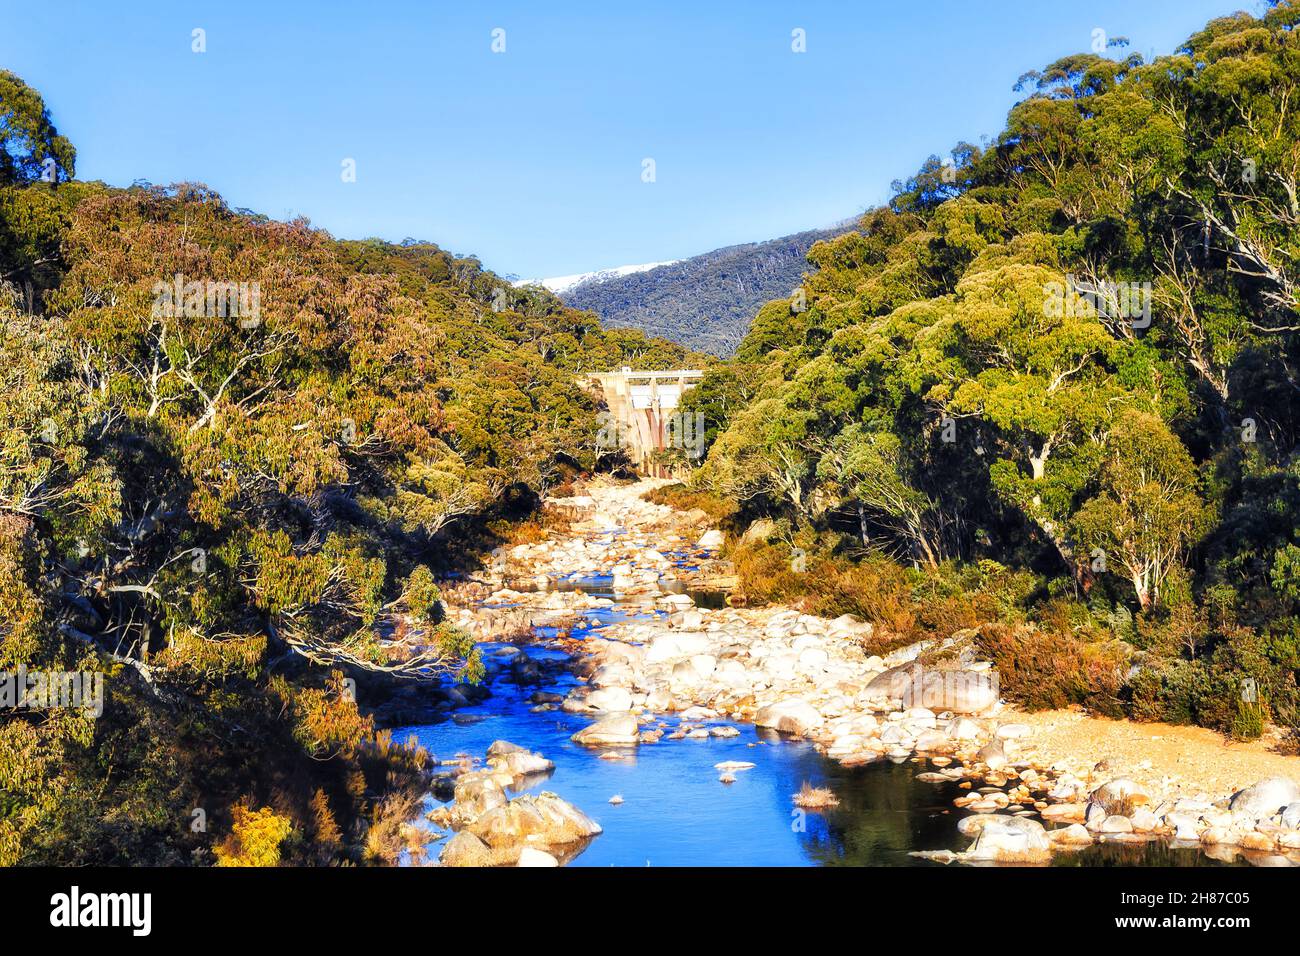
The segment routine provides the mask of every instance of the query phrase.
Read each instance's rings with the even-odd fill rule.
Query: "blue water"
[[[481,758],[491,743],[503,739],[543,754],[556,764],[550,777],[529,780],[521,792],[553,791],[599,822],[604,830],[569,866],[693,866],[940,865],[908,855],[913,850],[964,849],[969,842],[957,832],[956,784],[919,783],[914,776],[929,767],[913,761],[884,761],[851,770],[823,757],[809,743],[730,721],[691,722],[692,726],[732,723],[740,732],[739,737],[668,740],[680,719],[673,714],[662,718],[665,740],[633,747],[589,749],[570,742],[570,736],[596,718],[557,710],[535,713],[529,698],[537,689],[563,694],[579,680],[559,667],[569,655],[555,643],[553,628],[535,628],[536,641],[521,645],[524,653],[551,666],[547,683],[523,686],[513,683],[502,644],[482,644],[492,696],[483,703],[456,711],[455,719],[394,729],[394,740],[413,736],[441,761],[463,754]],[[1156,842],[1145,846],[1109,845],[1057,856],[1056,865],[1196,865],[1211,862],[1192,849],[1173,849]],[[834,790],[840,806],[819,812],[796,810],[791,799],[804,782]],[[613,622],[650,614],[616,607],[591,610],[570,634],[578,639]],[[722,784],[714,764],[729,760],[754,762],[755,768],[734,772],[735,783]],[[608,587],[608,582],[584,578],[584,590]],[[599,756],[612,749],[627,758],[607,761]],[[608,803],[616,793],[624,799],[620,806]]]
[[[806,742],[784,740],[741,723],[739,737],[671,740],[625,748],[584,748],[568,740],[571,734],[592,722],[592,717],[554,711],[533,714],[526,699],[533,688],[516,691],[499,681],[495,696],[485,704],[458,711],[458,720],[397,730],[394,737],[403,741],[410,732],[441,759],[463,752],[480,757],[494,740],[504,739],[542,753],[557,765],[549,779],[528,781],[526,792],[553,791],[599,822],[605,830],[571,865],[806,865],[868,855],[862,862],[911,864],[907,851],[966,842],[956,838],[955,821],[937,787],[915,783],[916,764],[846,771],[822,757]],[[843,795],[845,782],[882,798],[871,807],[856,799],[826,814],[795,812],[790,798],[804,782],[831,786]],[[734,772],[735,783],[722,784],[714,764],[727,760],[753,761],[754,769]],[[628,759],[604,760],[598,755],[608,749],[628,754]],[[624,797],[621,806],[607,802],[615,793]],[[546,689],[564,691],[562,683]]]

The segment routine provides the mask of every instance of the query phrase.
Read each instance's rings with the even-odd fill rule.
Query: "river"
[[[508,740],[553,760],[556,769],[543,780],[528,780],[519,792],[553,791],[595,819],[604,829],[569,866],[821,866],[844,865],[932,866],[943,864],[909,855],[913,850],[962,850],[971,842],[955,826],[962,813],[951,802],[962,793],[955,782],[923,783],[915,777],[927,764],[916,758],[885,759],[850,769],[821,755],[811,743],[741,723],[739,737],[669,740],[636,746],[594,749],[571,742],[570,735],[591,723],[591,716],[554,709],[537,712],[531,700],[539,685],[515,683],[508,662],[519,651],[538,661],[544,676],[542,690],[563,694],[582,681],[565,666],[570,656],[552,627],[535,627],[529,636],[512,644],[482,643],[490,697],[439,722],[396,728],[395,740],[412,735],[443,761],[460,754],[479,758],[495,740]],[[1145,844],[1108,844],[1055,855],[1052,865],[1216,865],[1194,848],[1175,848],[1154,840]],[[615,622],[654,615],[643,604],[616,601],[611,608],[586,611],[567,636],[583,641]],[[839,806],[819,812],[796,810],[791,797],[805,782],[833,789]],[[754,768],[734,773],[734,783],[721,783],[715,765],[724,761],[752,761]],[[616,598],[606,577],[583,581],[588,594]],[[666,714],[662,719],[670,731],[681,719]],[[694,720],[692,726],[733,722]],[[613,751],[622,759],[601,758]]]

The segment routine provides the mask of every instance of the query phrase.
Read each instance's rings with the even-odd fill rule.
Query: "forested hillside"
[[[726,522],[741,586],[732,603],[787,602],[832,617],[849,611],[871,622],[871,654],[933,638],[925,653],[992,659],[1005,696],[1031,708],[1080,705],[1105,714],[1209,726],[1244,740],[1276,722],[1300,745],[1300,8],[1279,4],[1213,21],[1168,57],[1076,54],[1026,74],[1001,134],[932,159],[854,226],[728,249],[573,292],[567,305],[540,287],[520,288],[432,244],[337,240],[305,221],[281,222],[234,208],[202,184],[116,188],[75,179],[76,153],[35,90],[0,72],[0,864],[356,864],[393,862],[429,788],[430,755],[378,731],[374,712],[412,686],[445,716],[452,682],[473,683],[483,671],[468,634],[448,624],[436,579],[469,566],[558,485],[603,463],[599,410],[575,374],[620,367],[709,369],[680,410],[704,414],[708,455],[689,482],[658,494]],[[15,701],[14,675],[101,675],[103,709]]]
[[[1244,13],[1213,21],[1170,57],[1073,55],[1024,76],[1004,130],[985,149],[961,143],[947,166],[933,157],[855,231],[813,246],[803,296],[781,297],[760,309],[733,362],[712,372],[686,403],[709,416],[711,449],[695,483],[740,506],[739,528],[760,515],[776,519],[765,547],[747,544],[738,554],[753,597],[803,597],[826,611],[858,610],[895,635],[944,637],[974,627],[1012,695],[1038,706],[1082,703],[1107,712],[1204,724],[1249,737],[1268,720],[1300,724],[1300,391],[1300,206],[1300,30],[1300,9],[1280,4],[1258,18]]]
[[[237,211],[201,185],[121,189],[74,181],[75,149],[56,129],[39,95],[11,73],[0,76],[0,671],[107,674],[102,710],[7,706],[0,727],[0,863],[357,862],[391,860],[400,828],[427,789],[427,754],[380,737],[354,698],[403,679],[474,678],[479,668],[467,636],[443,623],[433,571],[468,559],[449,552],[448,533],[510,511],[524,512],[564,475],[594,466],[598,431],[592,398],[573,381],[581,370],[692,364],[684,349],[628,331],[610,331],[541,290],[522,290],[433,246],[337,241],[303,221],[279,222]]]
[[[728,247],[642,272],[581,284],[560,295],[570,307],[595,311],[608,327],[633,328],[717,355],[730,356],[742,339],[757,308],[773,298],[790,294],[807,267],[807,253],[814,243],[840,234],[854,227],[852,222],[841,227],[808,231],[772,240]]]

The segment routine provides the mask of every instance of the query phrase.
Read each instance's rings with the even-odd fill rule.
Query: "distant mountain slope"
[[[816,241],[839,235],[854,228],[855,219],[830,228],[811,230],[773,240],[727,247],[665,265],[644,269],[605,270],[625,273],[606,278],[597,272],[592,278],[555,291],[569,307],[597,311],[606,327],[634,327],[700,351],[727,356],[735,351],[758,308],[770,300],[792,293],[807,268],[806,253]]]
[[[599,283],[673,264],[682,260],[670,260],[666,261],[624,266],[591,272],[541,279],[528,279],[515,281],[514,286],[540,285],[556,295],[561,295],[582,284]]]

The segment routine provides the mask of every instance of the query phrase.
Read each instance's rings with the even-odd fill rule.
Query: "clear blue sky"
[[[207,182],[231,203],[281,218],[302,214],[339,237],[423,238],[480,259],[500,273],[540,277],[678,257],[831,223],[888,198],[890,181],[914,171],[926,156],[1000,130],[1019,74],[1091,45],[1093,28],[1124,36],[1143,54],[1168,52],[1207,20],[1255,0],[1092,0],[1086,3],[955,0],[796,2],[682,0],[555,2],[113,2],[15,3],[3,0],[0,63],[42,91],[58,126],[78,146],[78,176],[124,186],[135,180]],[[191,30],[206,29],[207,53],[191,53]],[[794,28],[806,30],[807,53],[790,51]],[[341,162],[356,159],[357,182],[341,182]],[[656,160],[656,182],[642,183],[642,159]],[[506,53],[493,54],[491,32],[505,29]]]

